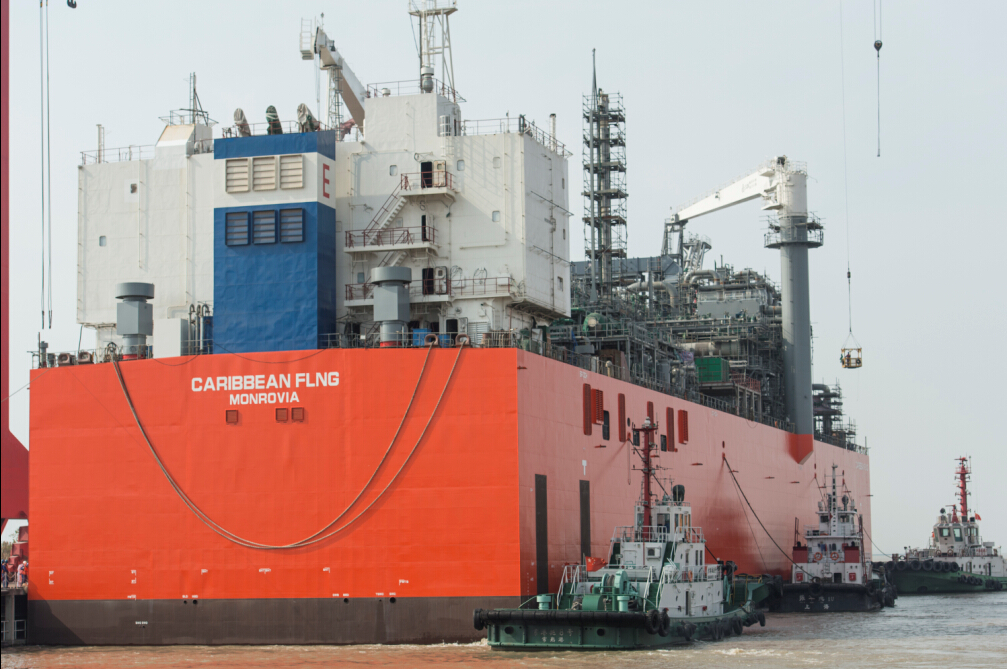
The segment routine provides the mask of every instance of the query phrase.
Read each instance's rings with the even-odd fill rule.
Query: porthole
[[[106,236],[100,236],[98,242],[100,247],[105,247],[107,244],[107,240]]]

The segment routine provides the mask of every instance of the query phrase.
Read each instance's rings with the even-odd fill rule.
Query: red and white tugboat
[[[827,484],[828,491],[819,505],[819,522],[817,526],[805,526],[804,543],[799,538],[794,545],[791,582],[783,585],[781,597],[770,605],[772,610],[780,612],[831,612],[872,611],[886,606],[894,606],[895,589],[885,578],[873,574],[873,563],[866,558],[862,518],[848,490],[840,490],[839,478],[836,473],[837,465],[833,464],[831,482]]]

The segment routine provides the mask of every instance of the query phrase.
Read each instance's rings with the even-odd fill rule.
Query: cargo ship
[[[674,211],[652,258],[627,254],[626,110],[620,96],[593,85],[581,102],[584,152],[583,176],[569,175],[570,150],[556,137],[554,117],[546,129],[523,116],[468,120],[454,82],[448,28],[455,2],[410,3],[420,33],[417,76],[407,81],[363,85],[318,21],[303,22],[299,53],[326,81],[317,119],[306,105],[282,104],[260,123],[238,108],[230,125],[215,124],[200,104],[194,74],[187,108],[171,112],[155,145],[84,151],[79,168],[77,321],[96,336],[94,349],[55,352],[40,344],[31,376],[29,487],[33,578],[27,595],[31,644],[417,643],[476,640],[472,610],[515,607],[531,596],[557,591],[566,565],[606,552],[611,527],[629,525],[642,480],[631,464],[632,424],[659,423],[657,458],[687,490],[713,559],[735,561],[742,573],[784,575],[796,529],[817,519],[815,507],[829,467],[841,467],[870,532],[870,460],[843,411],[839,387],[812,384],[808,251],[822,245],[822,225],[807,207],[806,166],[779,155],[742,178]],[[755,198],[770,217],[765,244],[781,251],[781,285],[754,270],[703,264],[711,240],[687,231],[688,220]],[[574,260],[570,246],[574,225],[584,225],[585,260]],[[571,213],[573,197],[583,198],[583,215]]]

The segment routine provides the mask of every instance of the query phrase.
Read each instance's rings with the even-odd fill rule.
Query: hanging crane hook
[[[882,47],[882,41],[879,39],[874,42],[874,47],[878,53],[878,59],[880,56],[880,50]]]
[[[69,8],[74,9],[78,6],[76,0],[67,0],[67,4]]]

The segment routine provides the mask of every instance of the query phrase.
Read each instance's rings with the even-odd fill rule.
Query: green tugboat
[[[643,463],[642,497],[635,507],[635,525],[615,529],[607,561],[586,556],[582,564],[565,566],[558,593],[537,595],[515,609],[475,610],[474,623],[476,630],[487,630],[488,644],[495,649],[589,649],[602,650],[652,648],[687,642],[695,638],[718,640],[741,631],[755,623],[765,626],[765,616],[754,607],[769,594],[774,584],[761,578],[735,576],[732,562],[712,564],[705,563],[706,545],[702,530],[691,525],[692,510],[682,485],[670,486],[670,493],[657,478],[651,454],[656,448],[652,440],[658,426],[646,420],[641,428],[634,428],[633,444],[645,443],[634,448]],[[665,493],[658,500],[652,492],[651,480]]]
[[[971,466],[969,458],[958,458],[959,465],[956,474],[958,489],[958,507],[951,505],[949,514],[945,508],[941,508],[928,548],[908,549],[903,556],[896,556],[884,566],[900,594],[924,594],[1003,591],[1007,586],[1007,564],[1001,548],[996,548],[994,542],[984,542],[980,534],[978,523],[980,516],[974,512],[969,513],[967,484],[970,480]]]

